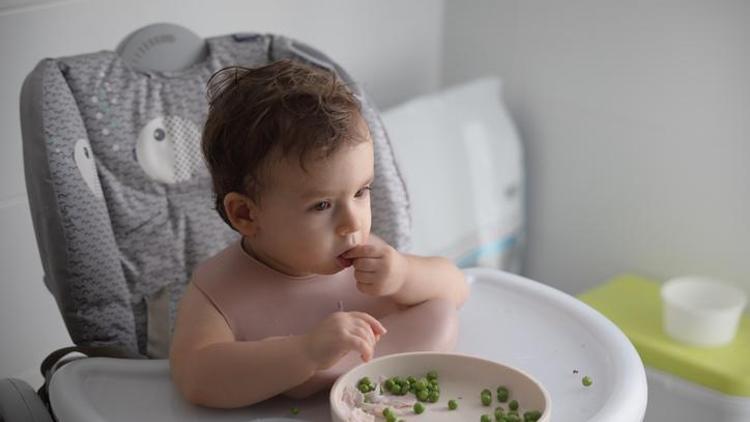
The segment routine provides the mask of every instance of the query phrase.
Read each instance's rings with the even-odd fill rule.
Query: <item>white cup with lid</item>
[[[730,343],[735,337],[743,310],[747,303],[747,294],[741,289],[720,281],[705,277],[687,276],[670,279],[663,284],[661,290],[661,295],[663,303],[663,327],[665,332],[674,339],[687,344],[698,346],[721,346]]]

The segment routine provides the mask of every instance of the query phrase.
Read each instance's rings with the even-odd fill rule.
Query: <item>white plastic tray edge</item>
[[[625,422],[639,422],[644,419],[648,397],[648,390],[645,369],[641,359],[633,345],[622,331],[616,325],[595,309],[574,297],[557,289],[513,273],[484,268],[470,268],[463,271],[467,276],[467,281],[472,284],[479,278],[501,282],[516,289],[541,293],[557,305],[564,308],[570,313],[579,315],[581,319],[591,321],[596,336],[606,342],[611,348],[615,356],[614,360],[624,365],[613,368],[622,382],[615,385],[612,397],[590,421]]]

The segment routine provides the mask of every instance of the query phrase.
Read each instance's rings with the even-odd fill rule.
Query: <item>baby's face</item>
[[[344,268],[339,256],[355,246],[367,242],[371,228],[370,188],[374,175],[373,141],[369,140],[353,146],[343,145],[331,156],[306,163],[304,170],[296,159],[283,159],[272,167],[268,185],[261,194],[260,206],[256,218],[258,232],[249,240],[253,253],[266,264],[289,275],[332,274]]]

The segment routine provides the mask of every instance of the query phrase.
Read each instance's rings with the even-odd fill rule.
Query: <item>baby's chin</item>
[[[316,273],[323,275],[332,275],[338,273],[352,265],[349,260],[343,260],[337,257],[331,264],[325,265],[321,265],[321,266]]]
[[[334,266],[322,270],[317,274],[324,275],[333,275],[338,273],[346,269],[338,266]]]
[[[301,274],[333,275],[346,269],[352,265],[352,260],[342,258],[341,256],[337,256],[332,259],[322,259],[316,262],[312,262],[308,261],[306,264],[298,265],[296,273]]]

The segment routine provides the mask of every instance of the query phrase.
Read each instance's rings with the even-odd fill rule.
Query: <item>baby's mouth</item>
[[[337,259],[337,264],[342,268],[346,268],[352,265],[352,261],[353,260],[342,257],[345,253],[338,256],[337,255],[336,261]]]
[[[352,259],[346,258],[344,257],[350,250],[354,248],[354,246],[339,254],[336,258],[336,260],[338,264],[341,268],[346,268],[352,265],[353,261]]]

